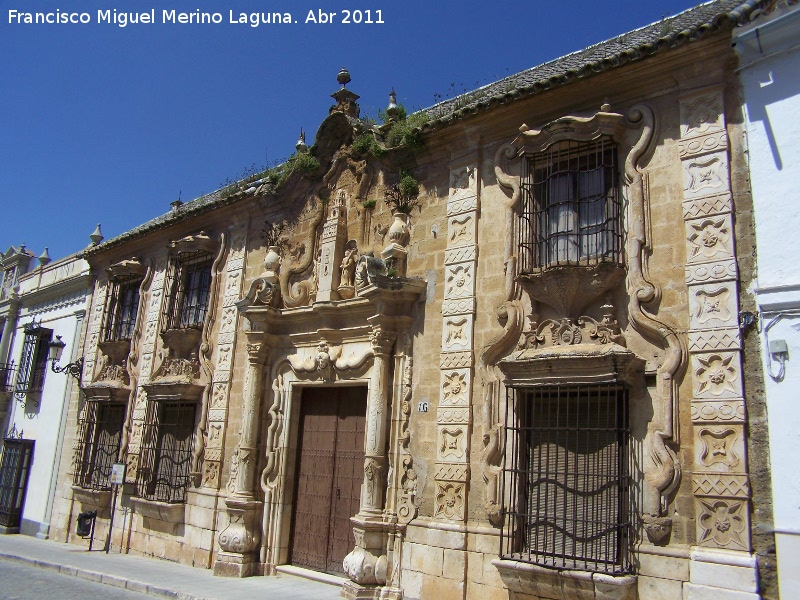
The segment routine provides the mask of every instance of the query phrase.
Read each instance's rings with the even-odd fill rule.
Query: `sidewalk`
[[[214,577],[211,570],[191,567],[169,561],[114,553],[107,554],[101,550],[86,551],[83,547],[20,535],[0,535],[0,560],[10,560],[29,564],[71,575],[155,596],[193,600],[250,600],[254,598],[289,600],[333,600],[339,598],[340,587],[284,573],[271,577],[228,578]]]

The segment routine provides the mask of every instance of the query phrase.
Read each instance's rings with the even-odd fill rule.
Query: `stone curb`
[[[177,591],[114,575],[106,574],[86,569],[59,564],[0,551],[0,558],[14,562],[25,564],[60,573],[81,578],[99,583],[127,589],[148,595],[181,600],[210,600],[206,597]]]

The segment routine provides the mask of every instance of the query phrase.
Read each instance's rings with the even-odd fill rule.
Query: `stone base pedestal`
[[[363,599],[398,600],[402,600],[403,596],[403,590],[386,586],[377,586],[363,585],[348,581],[343,584],[341,596],[350,600]]]
[[[261,570],[259,564],[254,556],[227,552],[219,552],[216,560],[214,564],[213,573],[215,576],[228,577],[238,577],[240,578],[259,575]]]
[[[229,525],[220,532],[219,536],[220,550],[214,565],[214,576],[245,577],[260,574],[261,569],[256,552],[260,538],[258,516],[263,503],[247,499],[229,498],[226,502],[229,519]]]

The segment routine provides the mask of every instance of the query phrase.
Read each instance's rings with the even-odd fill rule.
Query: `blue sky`
[[[338,70],[345,65],[353,78],[348,87],[360,95],[362,114],[373,115],[386,106],[392,86],[407,109],[419,109],[436,103],[435,94],[448,97],[672,15],[699,3],[691,0],[519,2],[334,0],[0,0],[0,247],[24,243],[38,255],[47,245],[54,260],[83,248],[98,221],[108,239],[169,210],[169,203],[180,196],[185,201],[216,189],[252,165],[261,166],[289,156],[302,126],[308,133],[309,144],[329,108]],[[36,12],[87,12],[91,17],[91,24],[9,24],[9,10]],[[132,25],[97,24],[97,10],[155,11],[157,23]],[[297,24],[266,24],[258,27],[229,23],[231,9],[236,17],[240,12],[290,12]],[[162,10],[220,12],[223,23],[210,25],[161,23]],[[384,24],[342,24],[344,9],[380,12]],[[337,12],[333,24],[304,23],[309,11]]]

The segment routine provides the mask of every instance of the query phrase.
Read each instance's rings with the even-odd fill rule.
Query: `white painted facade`
[[[800,284],[800,245],[796,239],[800,227],[800,190],[797,185],[800,167],[800,7],[781,4],[774,12],[737,31],[733,40],[740,59],[739,72],[743,89],[757,240],[758,275],[755,292],[760,312],[759,323],[762,339],[769,427],[775,535],[781,598],[800,598],[800,478],[797,473],[797,458],[800,454]]]
[[[48,537],[57,474],[62,452],[70,450],[63,447],[67,410],[71,395],[77,391],[77,380],[66,373],[54,373],[48,360],[42,392],[12,393],[7,396],[7,420],[3,434],[13,431],[23,439],[34,441],[33,454],[19,533]],[[49,338],[54,340],[58,335],[66,345],[60,365],[75,361],[82,353],[81,345],[84,317],[91,298],[92,281],[88,263],[78,254],[39,267],[19,278],[16,293],[19,311],[9,344],[7,361],[13,361],[15,366],[15,382],[18,378],[25,338],[25,326],[35,322],[45,330],[50,330]]]

